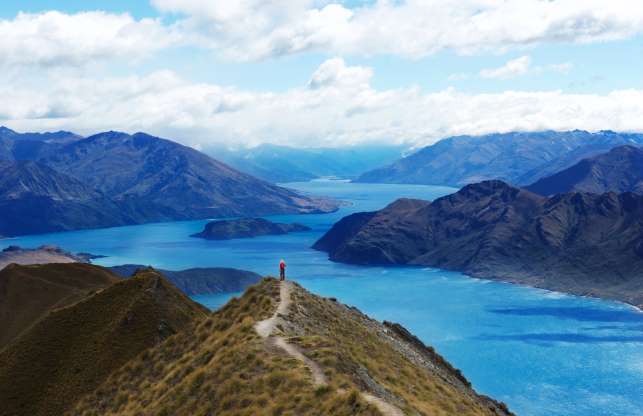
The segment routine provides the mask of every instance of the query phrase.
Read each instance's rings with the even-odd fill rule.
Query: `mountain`
[[[63,307],[74,303],[86,297],[91,293],[108,286],[120,280],[117,276],[105,269],[87,264],[76,263],[74,264],[55,264],[33,265],[28,266],[12,264],[0,271],[0,320],[3,324],[0,328],[0,350],[4,347],[8,342],[27,329],[54,309]]]
[[[263,144],[252,148],[239,148],[233,149],[222,146],[212,147],[206,150],[207,154],[228,164],[241,171],[271,182],[280,183],[300,181],[308,181],[315,178],[328,177],[354,178],[364,172],[392,162],[400,157],[405,149],[401,146],[355,146],[343,148],[295,148],[270,144]]]
[[[6,236],[168,221],[234,216],[330,212],[337,209],[337,201],[308,196],[271,184],[235,170],[195,150],[170,141],[140,133],[133,135],[114,132],[103,133],[84,139],[75,136],[69,140],[67,132],[20,134],[5,128],[0,130],[0,236]],[[22,142],[40,146],[22,154],[16,150]]]
[[[188,298],[156,272],[147,269],[130,279],[119,281],[71,305],[53,310],[16,339],[0,351],[0,398],[2,398],[1,415],[61,415],[85,395],[91,393],[112,373],[147,349],[161,343],[206,316],[208,311]],[[89,267],[86,265],[58,265],[66,268]],[[23,295],[28,296],[31,292],[27,291]]]
[[[195,295],[236,292],[240,292],[261,280],[261,275],[249,271],[230,268],[220,268],[212,267],[210,268],[195,268],[177,271],[158,269],[158,272],[165,276],[169,281],[186,294],[190,296]],[[131,265],[109,266],[109,270],[122,277],[130,277],[136,274],[138,270],[147,268],[145,265]]]
[[[194,219],[221,216],[266,215],[270,214],[328,212],[336,209],[336,204],[332,201],[305,196],[290,190],[270,184],[238,171],[193,149],[171,141],[140,133],[132,135],[116,132],[106,132],[67,145],[42,162],[65,174],[74,177],[109,196],[117,202],[132,207],[134,211],[145,210],[148,221],[174,219]]]
[[[617,147],[604,154],[583,160],[571,167],[555,174],[542,179],[525,188],[532,192],[544,195],[550,195],[575,191],[596,193],[615,192],[634,192],[643,195],[643,149],[627,145]]]
[[[617,299],[643,308],[643,196],[630,193],[606,193],[601,195],[585,193],[567,193],[548,198],[510,186],[500,181],[488,181],[463,187],[459,192],[433,201],[401,199],[373,214],[344,218],[316,243],[314,248],[329,252],[331,260],[359,264],[397,264],[420,265],[460,271],[475,277],[513,282],[569,293]]]
[[[9,236],[70,230],[76,229],[104,227],[129,224],[144,220],[138,215],[132,215],[113,201],[84,183],[70,176],[61,173],[39,162],[27,161],[0,161],[0,236]]]
[[[597,133],[576,130],[564,132],[517,132],[479,136],[460,136],[448,138],[420,150],[387,166],[367,172],[357,178],[356,182],[400,183],[460,186],[490,179],[497,179],[518,185],[526,185],[570,166],[585,158],[599,154],[621,145],[632,144],[643,145],[643,134],[631,134],[602,131]]]
[[[111,374],[101,386],[79,401],[69,413],[74,415],[107,414],[146,414],[287,415],[380,415],[417,414],[510,415],[505,406],[475,392],[466,379],[431,348],[426,346],[399,325],[374,321],[356,310],[331,299],[315,296],[293,282],[280,283],[271,278],[249,288],[241,298],[233,300],[188,331],[184,331],[141,354]]]
[[[4,126],[0,126],[0,160],[34,160],[51,155],[63,145],[76,141],[81,140],[83,137],[67,131],[50,132],[40,133],[19,133]]]
[[[261,218],[239,218],[241,219],[211,221],[206,224],[203,231],[192,235],[192,237],[196,237],[211,240],[225,240],[239,238],[248,238],[266,235],[281,235],[293,232],[310,231],[309,227],[296,223],[291,224],[277,223]]]

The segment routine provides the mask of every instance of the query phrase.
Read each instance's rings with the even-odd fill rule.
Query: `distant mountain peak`
[[[588,192],[600,194],[611,191],[616,192],[632,192],[643,194],[643,149],[630,144],[626,144],[614,148],[602,154],[581,160],[576,164],[547,177],[541,179],[525,188],[531,191],[546,196],[575,191],[580,192]]]
[[[356,182],[387,183],[399,183],[460,186],[491,179],[499,179],[517,185],[526,185],[570,166],[587,157],[593,156],[617,146],[627,144],[643,144],[643,134],[623,133],[608,131],[593,133],[581,130],[559,132],[553,131],[495,133],[480,136],[456,136],[441,140],[393,163],[364,173],[358,178]]]
[[[18,134],[13,130],[5,126],[0,126],[0,134],[4,134],[15,135]]]

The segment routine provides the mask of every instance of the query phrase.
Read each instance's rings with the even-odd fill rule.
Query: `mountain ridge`
[[[572,166],[551,176],[543,178],[524,188],[535,193],[547,196],[560,193],[573,192],[589,192],[593,193],[618,192],[631,192],[643,194],[643,149],[629,145],[612,148],[609,152],[585,159]]]
[[[461,186],[486,180],[498,179],[517,185],[526,185],[570,166],[587,157],[597,155],[619,145],[632,144],[643,145],[643,134],[602,131],[595,133],[579,130],[558,132],[554,131],[496,133],[479,136],[456,136],[443,139],[387,166],[366,172],[357,178],[355,182],[399,183]]]
[[[643,306],[643,220],[643,196],[631,193],[615,194],[568,193],[547,198],[494,180],[466,186],[459,191],[431,202],[418,200],[399,200],[374,214],[363,224],[352,226],[350,218],[339,222],[312,247],[327,252],[332,261],[360,264],[397,264],[420,265],[458,271],[476,277],[522,284],[579,295],[595,296],[623,301],[639,307]]]
[[[0,236],[7,236],[169,221],[238,216],[331,212],[337,209],[338,203],[329,199],[304,195],[289,189],[277,186],[238,171],[191,148],[143,133],[129,134],[111,131],[63,143],[50,144],[42,140],[13,140],[6,134],[0,136],[0,196]],[[16,160],[11,151],[17,142],[39,144],[39,151],[30,156],[33,160]]]

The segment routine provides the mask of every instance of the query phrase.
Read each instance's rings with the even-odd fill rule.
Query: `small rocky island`
[[[267,235],[283,235],[291,232],[310,231],[309,227],[296,223],[289,224],[281,223],[275,223],[262,218],[240,218],[242,219],[224,220],[219,220],[210,222],[206,224],[203,231],[192,235],[192,237],[196,237],[211,240],[224,240],[240,238],[249,238]]]

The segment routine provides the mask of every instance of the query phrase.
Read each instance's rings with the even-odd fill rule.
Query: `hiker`
[[[282,259],[281,259],[279,264],[280,274],[280,279],[281,281],[285,280],[285,274],[286,264],[284,260]]]

